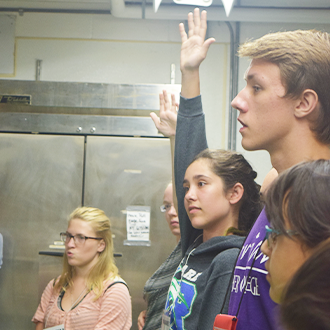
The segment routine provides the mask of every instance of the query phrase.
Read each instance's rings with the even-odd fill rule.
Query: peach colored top
[[[32,320],[34,323],[43,322],[45,328],[63,324],[66,330],[92,330],[103,330],[107,329],[116,330],[130,330],[132,323],[132,319],[131,300],[128,289],[121,278],[118,277],[114,280],[104,281],[104,294],[94,302],[95,293],[92,291],[85,295],[78,305],[68,312],[63,311],[61,307],[61,298],[59,293],[53,291],[54,280],[50,281],[42,294],[41,301]]]

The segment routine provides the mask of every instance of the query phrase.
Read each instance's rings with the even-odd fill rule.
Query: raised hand
[[[181,85],[182,83],[181,96],[188,98],[192,98],[200,95],[200,90],[199,67],[202,62],[206,57],[209,47],[216,40],[213,38],[205,39],[207,27],[207,15],[206,11],[202,11],[201,16],[198,8],[196,8],[193,13],[188,13],[188,36],[185,31],[183,23],[179,23],[179,27],[182,43],[181,49],[180,66],[182,77]]]
[[[167,93],[164,89],[162,94],[161,92],[159,95],[160,104],[159,117],[153,112],[150,115],[156,127],[160,133],[167,137],[175,136],[176,131],[177,113],[178,103],[176,103],[175,96],[174,94],[171,94],[171,103]]]
[[[184,28],[184,24],[182,23],[179,24],[179,28],[182,42],[181,51],[180,65],[181,71],[190,70],[194,70],[198,69],[201,63],[205,59],[208,50],[210,46],[216,40],[212,38],[205,40],[206,31],[207,29],[207,13],[204,9],[201,14],[198,8],[195,8],[194,13],[188,13],[188,36]]]

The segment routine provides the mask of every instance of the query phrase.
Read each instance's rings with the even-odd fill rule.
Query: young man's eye
[[[262,89],[258,86],[253,86],[253,88],[255,92],[258,92]]]

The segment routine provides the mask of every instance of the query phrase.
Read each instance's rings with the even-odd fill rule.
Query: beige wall
[[[157,84],[170,83],[171,64],[175,64],[175,83],[181,83],[179,64],[180,50],[180,36],[178,30],[178,20],[123,19],[104,14],[68,14],[46,13],[26,13],[22,16],[12,13],[7,14],[16,15],[15,42],[16,46],[15,57],[15,71],[12,77],[0,76],[3,79],[35,80],[36,59],[42,60],[40,80],[49,81],[62,81],[108,83],[138,83]],[[209,146],[213,148],[227,148],[227,128],[229,101],[228,96],[229,74],[229,32],[225,23],[213,21],[209,23],[208,35],[216,38],[216,43],[212,45],[207,58],[201,66],[201,88],[206,121]],[[330,25],[279,23],[268,24],[264,23],[241,23],[241,41],[260,36],[270,31],[317,28],[330,32]],[[259,174],[257,181],[261,183],[265,175],[271,167],[268,154],[262,151],[246,152],[241,148],[239,132],[237,138],[237,149],[248,158]],[[240,62],[239,81],[239,90],[244,86],[243,76],[249,62],[242,58]]]

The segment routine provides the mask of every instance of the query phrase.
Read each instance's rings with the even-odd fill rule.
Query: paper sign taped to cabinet
[[[150,229],[150,206],[128,206],[126,209],[127,213],[126,216],[127,238],[126,243],[131,242],[141,242],[150,243],[149,237]],[[141,244],[144,245],[146,244]]]

